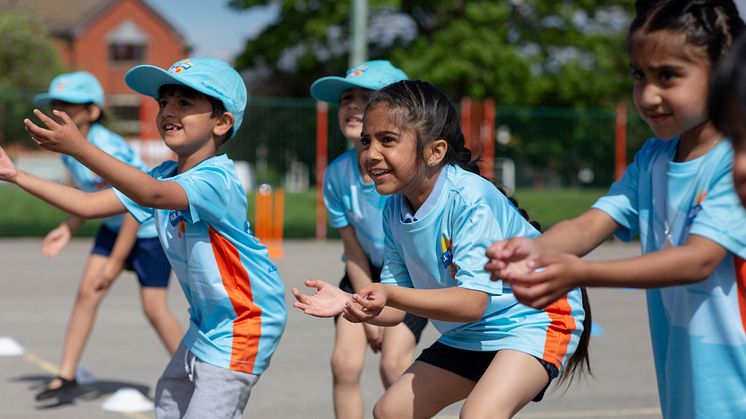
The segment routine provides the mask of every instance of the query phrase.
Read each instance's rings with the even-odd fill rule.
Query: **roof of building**
[[[115,5],[119,0],[0,0],[0,12],[14,8],[18,8],[31,11],[47,28],[53,36],[74,37],[84,32],[88,25]],[[168,20],[142,0],[134,0],[139,2],[162,21],[177,38],[184,39],[180,32],[170,24]]]

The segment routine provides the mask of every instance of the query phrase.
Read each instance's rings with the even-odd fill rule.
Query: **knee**
[[[373,410],[373,417],[376,419],[396,419],[406,417],[405,411],[402,411],[401,407],[396,404],[391,402],[384,396],[375,403]]]
[[[468,399],[464,404],[461,410],[459,415],[459,419],[509,419],[514,415],[510,412],[507,412],[499,410],[497,411],[493,410],[487,411],[488,410],[480,407],[481,406],[476,406],[472,403],[468,403]]]
[[[91,306],[97,306],[104,296],[105,292],[101,291],[97,291],[94,286],[88,286],[84,285],[79,288],[76,298],[76,304],[80,305]]]
[[[406,370],[411,363],[411,357],[405,356],[401,354],[391,355],[385,354],[381,357],[380,370],[381,376],[390,384],[397,380]]]
[[[142,309],[144,314],[148,320],[152,323],[156,323],[161,320],[164,316],[168,315],[168,309],[161,304],[150,302],[143,302]]]
[[[347,353],[335,350],[332,355],[331,362],[332,371],[335,382],[341,382],[350,383],[359,381],[363,366],[363,362],[358,361],[357,357],[351,356]]]

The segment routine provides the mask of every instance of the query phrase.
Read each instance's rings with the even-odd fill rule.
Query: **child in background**
[[[234,136],[242,121],[247,99],[246,87],[240,75],[223,61],[207,58],[191,58],[178,61],[167,70],[147,65],[136,66],[128,71],[124,80],[133,89],[158,101],[160,107],[156,120],[163,141],[178,156],[178,161],[167,161],[151,171],[150,176],[121,163],[84,141],[71,119],[65,113],[54,111],[55,120],[36,110],[35,114],[48,129],[41,128],[26,118],[26,128],[36,142],[47,149],[71,155],[108,181],[117,189],[87,194],[38,178],[16,169],[0,148],[0,178],[12,182],[54,205],[83,217],[98,217],[130,211],[140,223],[154,218],[161,242],[190,304],[190,327],[156,386],[156,417],[161,418],[195,417],[240,418],[253,386],[268,365],[283,331],[287,315],[282,281],[264,246],[252,235],[246,218],[247,200],[232,161],[224,155],[217,155],[218,147]]]
[[[743,206],[746,207],[746,79],[742,70],[746,64],[746,32],[739,36],[725,58],[721,61],[713,75],[709,101],[709,114],[715,127],[730,139],[734,148],[733,169],[733,180],[736,193],[739,197]]]
[[[733,150],[708,116],[707,102],[711,71],[745,25],[732,1],[705,2],[672,0],[655,2],[637,1],[637,15],[630,28],[628,43],[634,87],[633,98],[638,111],[656,135],[645,143],[623,176],[591,209],[573,220],[561,222],[538,238],[515,238],[494,244],[488,251],[490,261],[487,267],[497,278],[509,281],[519,301],[540,309],[576,286],[630,287],[647,288],[648,311],[662,413],[669,419],[706,418],[746,418],[746,310],[746,269],[746,213],[740,206],[732,184]],[[579,259],[613,234],[626,241],[639,233],[643,256],[617,261],[592,262]],[[730,117],[729,113],[719,113],[719,118]]]
[[[343,290],[352,294],[374,282],[380,282],[380,274],[383,261],[384,236],[382,221],[382,211],[388,198],[377,193],[372,179],[360,164],[362,117],[370,93],[394,82],[407,79],[406,73],[384,60],[367,61],[348,71],[346,77],[327,76],[315,81],[311,87],[311,94],[315,99],[338,105],[338,122],[342,133],[355,147],[337,157],[328,167],[324,176],[324,199],[330,225],[340,230],[344,251],[345,275],[338,286]],[[412,362],[416,345],[427,322],[425,318],[407,314],[402,324],[388,328],[366,323],[358,324],[335,318],[336,334],[332,358],[334,409],[337,418],[363,418],[364,412],[360,378],[364,364],[367,342],[375,352],[381,351],[380,373],[384,388],[388,388],[406,369]]]
[[[410,368],[386,391],[374,408],[375,418],[431,417],[450,404],[466,398],[460,417],[512,418],[530,400],[540,400],[549,383],[562,369],[566,374],[587,363],[588,328],[580,289],[570,290],[566,296],[545,310],[537,310],[519,304],[505,283],[492,281],[484,269],[486,248],[497,238],[539,234],[495,186],[477,174],[477,167],[464,143],[457,113],[446,95],[428,83],[419,81],[401,81],[372,93],[364,115],[362,163],[381,194],[390,195],[383,213],[385,237],[384,263],[380,284],[371,284],[352,295],[319,280],[306,281],[306,285],[317,290],[315,295],[305,295],[294,289],[295,306],[310,315],[328,317],[344,312],[346,319],[390,326],[401,322],[407,311],[430,319],[443,336],[421,354]]]
[[[140,294],[144,312],[169,353],[173,354],[180,342],[182,331],[181,326],[169,309],[167,302],[167,289],[171,268],[158,240],[154,224],[148,221],[140,227],[131,216],[117,216],[104,219],[98,232],[86,266],[67,329],[59,375],[50,382],[45,389],[36,395],[37,401],[62,396],[77,387],[76,370],[94,323],[99,304],[103,299],[110,284],[124,267],[136,271],[140,284]],[[117,159],[143,171],[150,170],[124,139],[103,126],[104,92],[96,78],[90,73],[80,71],[58,75],[51,81],[48,92],[38,95],[33,99],[36,105],[50,105],[53,109],[67,113],[83,136],[92,144]],[[58,255],[85,219],[69,214],[67,219],[44,238],[42,250],[44,255],[51,258]],[[92,192],[110,188],[106,182],[72,157],[62,155],[62,160],[75,186],[82,191]]]

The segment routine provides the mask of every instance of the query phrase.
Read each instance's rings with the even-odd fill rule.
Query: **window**
[[[111,117],[109,120],[111,128],[116,132],[125,135],[138,134],[140,131],[140,108],[141,104],[139,95],[117,94],[108,95],[109,109]]]
[[[108,48],[109,62],[116,64],[122,64],[129,65],[142,63],[146,61],[147,46],[149,42],[149,37],[135,23],[130,20],[125,20],[111,32],[106,37]]]

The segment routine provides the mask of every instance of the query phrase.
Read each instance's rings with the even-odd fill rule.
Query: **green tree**
[[[625,40],[632,0],[520,0],[504,1],[482,0],[446,0],[435,2],[427,0],[370,0],[369,38],[370,58],[388,58],[403,68],[413,77],[428,80],[442,88],[453,97],[495,98],[497,105],[609,106],[627,95],[628,85]],[[253,89],[259,94],[306,96],[310,82],[323,75],[342,74],[347,67],[350,1],[293,0],[280,2],[279,18],[256,38],[248,42],[245,51],[237,58],[237,67],[253,70],[255,79],[263,80]],[[231,0],[232,7],[243,8],[270,4],[261,0]]]
[[[23,118],[29,115],[32,106],[30,101],[33,94],[47,89],[48,84],[52,77],[60,72],[62,68],[57,53],[42,24],[26,13],[19,10],[10,10],[0,14],[0,143],[16,141],[27,138],[22,123]]]

